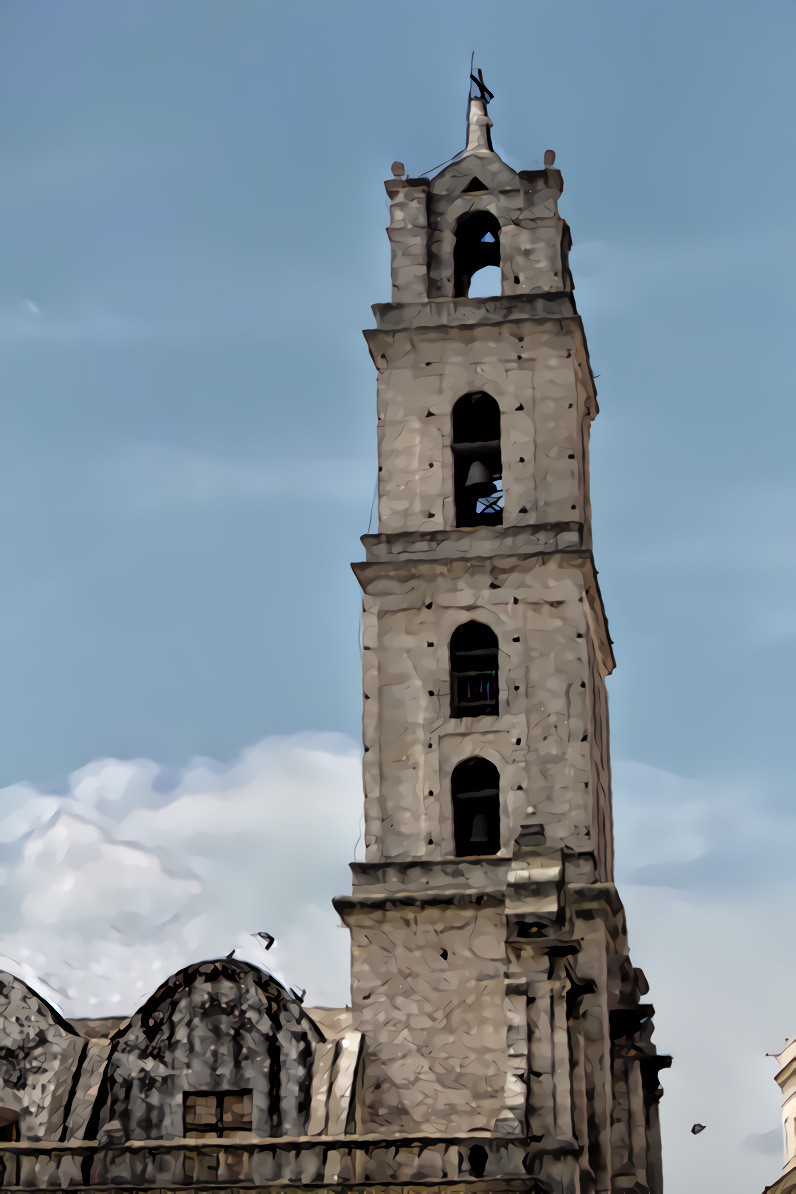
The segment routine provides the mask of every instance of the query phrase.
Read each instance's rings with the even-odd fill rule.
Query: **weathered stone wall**
[[[205,962],[178,974],[164,984],[116,1037],[104,1080],[105,1101],[98,1119],[98,1133],[132,1140],[180,1138],[183,1134],[183,1096],[185,1092],[253,1090],[252,1131],[259,1136],[301,1135],[306,1129],[309,1112],[312,1060],[321,1034],[296,1001],[289,998],[283,988],[255,968],[231,961]]]
[[[594,584],[589,564],[583,553],[441,561],[356,566],[365,590],[364,647],[365,834],[367,859],[445,858],[453,854],[450,795],[451,770],[463,759],[479,754],[495,763],[501,776],[502,852],[510,854],[520,828],[528,820],[544,826],[548,841],[565,843],[576,849],[597,848],[599,821],[592,790],[594,772],[589,741],[594,659],[607,643],[592,648],[591,606],[584,591]],[[493,628],[500,644],[500,712],[497,717],[450,718],[449,640],[455,628],[472,617]]]
[[[352,914],[349,921],[352,933],[352,997],[355,1017],[365,1036],[364,1083],[368,1095],[361,1109],[361,1131],[465,1131],[492,1129],[502,1110],[507,1070],[507,1036],[505,918],[500,906],[465,902],[461,905],[435,902],[429,906],[397,903]]]
[[[392,250],[393,302],[448,298],[454,296],[453,253],[456,224],[465,216],[482,210],[495,216],[500,226],[500,252],[503,295],[569,291],[572,285],[567,260],[570,233],[558,214],[557,202],[564,185],[559,171],[551,168],[517,174],[493,153],[487,150],[474,152],[445,168],[433,180],[393,178],[384,184],[390,199],[390,225],[388,232]],[[469,189],[476,180],[485,185],[482,193]]]
[[[420,326],[402,331],[368,332],[368,342],[378,369],[379,528],[382,533],[424,532],[455,528],[451,415],[454,402],[463,395],[482,390],[497,401],[501,415],[501,447],[505,500],[503,524],[507,527],[557,523],[583,525],[587,522],[584,427],[591,417],[575,372],[581,340],[579,321],[543,321],[517,318],[500,323],[439,328]]]
[[[57,1137],[73,1075],[79,1064],[85,1043],[58,1013],[18,978],[0,971],[0,1107],[19,1115],[20,1138],[34,1141]]]

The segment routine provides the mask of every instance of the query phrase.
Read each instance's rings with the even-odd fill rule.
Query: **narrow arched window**
[[[502,463],[500,440],[500,410],[494,398],[482,391],[462,396],[454,405],[452,413],[452,449],[454,460],[454,497],[457,526],[501,525],[503,514]]]
[[[0,1106],[0,1142],[16,1142],[20,1140],[19,1123],[19,1112],[6,1107]]]
[[[500,849],[500,826],[499,773],[496,767],[486,759],[476,757],[462,761],[456,766],[451,776],[451,789],[454,847],[456,856],[491,855]]]
[[[498,640],[494,632],[487,626],[474,620],[455,628],[450,640],[450,712],[453,717],[498,715]]]
[[[459,221],[455,229],[454,256],[454,297],[468,297],[471,280],[478,271],[486,267],[495,266],[500,267],[500,225],[498,219],[488,211],[477,211],[464,216]]]

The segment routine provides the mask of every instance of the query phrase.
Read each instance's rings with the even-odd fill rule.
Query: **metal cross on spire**
[[[493,94],[486,86],[484,82],[482,69],[478,69],[477,74],[473,71],[474,55],[474,51],[471,56],[470,89],[470,98],[479,98],[485,106],[494,98]],[[478,97],[473,97],[473,83],[478,89]]]
[[[467,137],[466,147],[468,151],[479,149],[492,150],[490,130],[492,123],[487,112],[487,106],[494,94],[485,86],[481,68],[475,74],[473,70],[474,51],[471,60],[470,85],[468,104]],[[477,89],[477,94],[473,94],[473,84]]]

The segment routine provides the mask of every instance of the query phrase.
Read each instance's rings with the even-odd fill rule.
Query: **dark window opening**
[[[460,856],[492,855],[498,852],[500,846],[499,775],[497,768],[487,760],[477,757],[460,762],[454,770],[451,779],[451,790],[455,855]]]
[[[500,266],[500,224],[495,216],[485,211],[478,211],[465,216],[458,222],[455,233],[454,254],[454,297],[468,297],[472,277],[480,270],[488,266]]]
[[[499,711],[498,686],[498,640],[494,632],[488,627],[474,620],[455,628],[450,641],[450,671],[451,693],[450,711],[452,717],[479,716],[497,716]]]
[[[0,1141],[5,1143],[16,1142],[20,1141],[19,1124],[19,1113],[10,1109],[0,1107]]]
[[[247,1090],[216,1092],[184,1092],[183,1100],[184,1136],[189,1137],[213,1136],[222,1137],[252,1131],[252,1092]]]
[[[452,448],[454,460],[454,496],[457,526],[502,525],[503,515],[502,463],[500,441],[500,412],[497,402],[488,394],[479,392],[462,396],[455,404],[452,413]]]

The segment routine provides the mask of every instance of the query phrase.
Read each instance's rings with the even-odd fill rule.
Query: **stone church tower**
[[[366,860],[353,865],[353,894],[334,901],[352,936],[352,1007],[314,1010],[262,968],[229,956],[188,965],[170,977],[128,1018],[66,1021],[43,997],[11,974],[0,974],[0,1190],[94,1194],[114,1188],[174,1194],[188,1187],[228,1192],[292,1189],[501,1194],[661,1194],[658,1073],[670,1060],[655,1053],[645,978],[629,961],[623,909],[614,885],[606,682],[614,661],[591,552],[587,436],[598,406],[567,260],[569,232],[556,207],[563,183],[549,150],[543,168],[516,173],[492,151],[484,86],[479,97],[470,101],[466,150],[432,178],[406,179],[398,162],[386,187],[391,203],[392,302],[375,307],[376,328],[365,333],[378,376],[379,530],[365,537],[366,561],[354,566],[364,592],[364,769]]]
[[[359,1131],[457,1138],[469,1178],[487,1178],[489,1188],[532,1174],[551,1192],[661,1190],[657,1071],[670,1062],[654,1052],[645,977],[629,960],[623,909],[614,885],[606,678],[615,665],[591,550],[588,449],[590,424],[597,411],[595,388],[568,265],[569,229],[557,210],[563,182],[549,150],[543,168],[515,173],[492,149],[485,91],[469,105],[466,151],[432,178],[406,178],[399,162],[386,186],[391,205],[392,303],[375,306],[376,328],[365,333],[378,376],[379,529],[363,538],[367,561],[353,566],[364,592],[364,770],[366,862],[353,865],[353,895],[334,902],[352,934],[352,1019],[364,1038]],[[474,275],[493,266],[495,297],[469,297]]]

